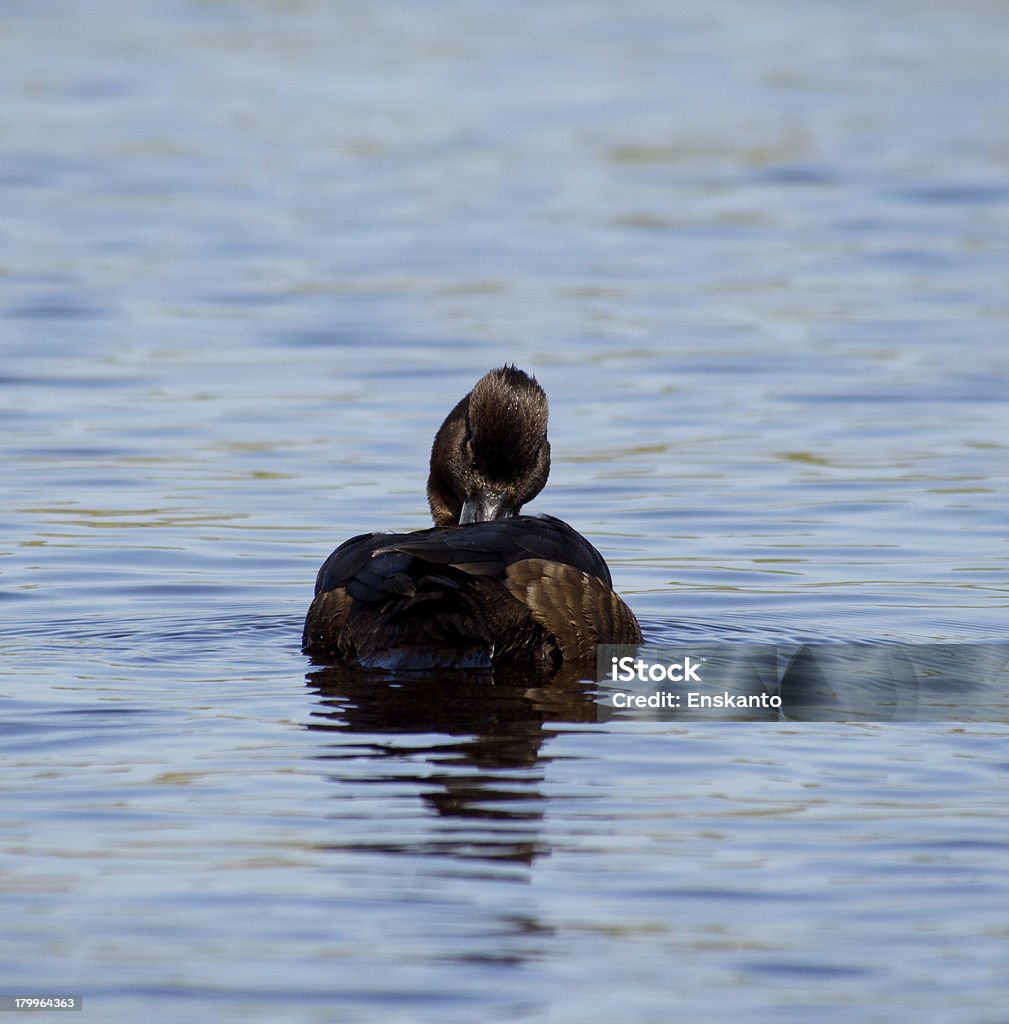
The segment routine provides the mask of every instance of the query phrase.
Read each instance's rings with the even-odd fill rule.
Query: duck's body
[[[612,590],[609,571],[600,553],[568,524],[552,517],[519,516],[457,527],[440,527],[409,534],[373,534],[354,537],[335,551],[319,570],[314,600],[306,621],[304,640],[306,653],[338,656],[367,666],[394,668],[488,667],[493,664],[529,662],[549,666],[594,658],[596,643],[641,643],[641,633],[631,611]]]
[[[450,414],[434,439],[428,493],[436,527],[411,534],[364,534],[342,543],[320,568],[303,635],[304,652],[375,667],[404,668],[488,667],[494,664],[525,663],[546,667],[594,658],[596,644],[635,644],[643,641],[635,616],[612,588],[609,571],[600,553],[572,527],[554,517],[517,515],[522,505],[542,489],[549,470],[549,445],[546,439],[546,398],[538,384],[519,370],[507,367],[487,374]]]

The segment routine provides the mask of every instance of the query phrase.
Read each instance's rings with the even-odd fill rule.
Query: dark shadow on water
[[[521,670],[389,673],[344,665],[316,669],[305,677],[319,697],[308,729],[340,735],[320,757],[336,760],[372,758],[377,762],[370,783],[415,787],[422,801],[443,824],[405,841],[362,844],[376,850],[528,864],[549,852],[539,831],[544,812],[545,746],[558,732],[549,723],[596,722],[595,687],[584,668],[571,667],[545,679]],[[333,781],[345,779],[343,772],[336,772]]]

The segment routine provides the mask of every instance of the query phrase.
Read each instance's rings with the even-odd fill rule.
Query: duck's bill
[[[459,521],[461,525],[484,522],[513,516],[515,513],[506,495],[493,492],[486,491],[465,500],[462,509]]]

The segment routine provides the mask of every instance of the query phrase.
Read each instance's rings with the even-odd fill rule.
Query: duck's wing
[[[633,613],[611,586],[594,574],[587,573],[573,566],[537,558],[530,558],[513,563],[506,571],[505,586],[509,594],[524,605],[538,624],[556,638],[566,659],[594,660],[597,644],[641,644],[643,640],[639,625]]]
[[[347,540],[334,550],[322,565],[317,574],[314,593],[318,595],[345,585],[346,581],[352,578],[364,567],[368,565],[376,548],[381,547],[383,540],[395,536],[389,534],[371,533],[358,535]]]
[[[442,559],[424,557],[424,534],[451,532],[435,530],[405,535],[376,534],[356,536],[332,553],[318,574],[315,597],[307,613],[303,635],[303,650],[310,654],[348,658],[365,665],[388,668],[490,667],[495,636],[514,634],[527,612],[508,598],[503,586],[503,568],[496,579],[485,578],[494,567],[502,564],[500,553],[482,552],[484,574],[461,570],[447,554],[443,536],[430,549]],[[420,542],[422,550],[413,549]]]

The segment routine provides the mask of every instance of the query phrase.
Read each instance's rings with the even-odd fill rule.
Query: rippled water
[[[536,373],[551,397],[552,482],[529,510],[562,515],[599,545],[650,640],[682,644],[858,641],[944,645],[1005,641],[1007,613],[1009,152],[1004,5],[731,3],[385,4],[37,2],[0,11],[0,310],[2,659],[0,663],[0,994],[82,993],[88,1019],[331,1021],[929,1021],[996,1024],[1009,998],[1007,727],[1002,713],[971,723],[601,721],[593,687],[582,681],[359,679],[307,663],[297,647],[316,567],[340,539],[365,530],[424,527],[425,456],[439,419],[488,367],[510,360]]]

